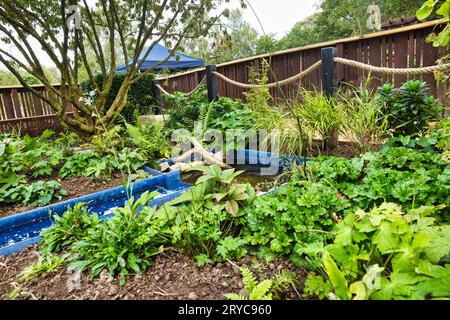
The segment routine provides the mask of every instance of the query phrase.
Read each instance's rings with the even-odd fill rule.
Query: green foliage
[[[52,226],[43,230],[41,234],[42,238],[40,242],[42,252],[47,253],[60,253],[61,251],[70,247],[77,241],[86,237],[89,230],[95,228],[100,222],[100,220],[96,214],[90,214],[88,209],[85,205],[85,203],[77,203],[73,208],[68,207],[66,212],[62,216],[54,215],[54,221]]]
[[[316,275],[313,273],[309,273],[307,279],[305,280],[303,292],[304,293],[303,297],[316,297],[321,300],[327,298],[327,297],[331,290],[331,286],[329,282],[324,280],[323,276]]]
[[[359,159],[348,160],[340,158],[331,158],[322,157],[308,164],[306,174],[301,172],[298,174],[309,179],[324,181],[349,200],[352,206],[367,209],[386,201],[398,203],[408,209],[419,206],[428,205],[450,204],[448,195],[449,187],[449,166],[438,153],[431,153],[405,147],[391,147],[387,146],[382,151],[374,153],[366,153]],[[438,213],[440,220],[445,221],[448,210],[444,209]]]
[[[225,260],[226,259],[239,259],[246,255],[247,251],[245,247],[246,241],[240,238],[236,238],[228,236],[218,242],[217,251],[218,256]]]
[[[201,267],[205,266],[205,265],[213,262],[209,257],[207,254],[200,254],[196,256],[195,255],[195,259],[198,267]]]
[[[144,157],[148,160],[154,162],[159,159],[168,157],[170,154],[170,147],[168,139],[165,131],[163,122],[157,122],[149,124],[133,126],[133,125],[126,123],[126,131],[129,137],[132,144],[139,149]]]
[[[152,109],[155,104],[152,94],[152,80],[156,77],[152,74],[146,74],[131,85],[128,91],[127,101],[125,106],[120,114],[128,123],[135,123],[137,116],[145,114],[151,113]],[[105,101],[104,108],[109,108],[116,97],[127,74],[117,73],[114,76],[111,87]],[[91,80],[82,81],[80,85],[82,92],[86,93],[95,92],[95,87]],[[95,80],[101,88],[103,85],[103,78],[101,74],[95,75]],[[98,97],[98,93],[96,93],[92,102],[95,104]]]
[[[430,16],[435,10],[435,14],[439,16],[439,18],[446,19],[447,23],[445,28],[437,34],[435,32],[431,33],[429,38],[432,42],[434,47],[444,47],[448,45],[450,41],[450,24],[447,22],[450,18],[450,0],[437,1],[433,0],[428,0],[423,2],[422,6],[417,10],[416,15],[419,20],[424,20]]]
[[[242,276],[242,280],[244,284],[244,288],[248,295],[245,296],[240,294],[230,293],[223,295],[227,298],[231,300],[266,300],[279,299],[279,293],[286,290],[289,286],[294,284],[296,280],[295,274],[285,271],[277,275],[272,279],[263,279],[259,281],[251,271],[246,267],[241,267],[240,269]]]
[[[322,267],[337,299],[409,299],[446,298],[450,297],[449,285],[450,278],[449,265],[441,260],[447,256],[450,251],[450,225],[437,226],[432,215],[440,208],[436,207],[424,206],[412,209],[405,213],[400,206],[392,203],[384,203],[368,212],[360,210],[346,216],[344,220],[336,225],[336,231],[337,235],[332,244],[325,246],[322,252],[312,255],[314,259],[323,259]],[[317,280],[318,291],[322,290],[324,285]],[[310,282],[308,292],[316,290]]]
[[[415,135],[424,132],[427,126],[429,121],[439,118],[440,113],[442,109],[435,98],[427,95],[428,90],[428,86],[424,81],[418,80],[411,80],[406,82],[397,90],[391,85],[387,84],[380,88],[379,93],[379,100],[384,106],[384,113],[387,115],[389,128],[393,131],[394,135]]]
[[[62,178],[66,177],[75,176],[86,175],[87,169],[91,164],[99,162],[100,158],[98,154],[91,150],[86,150],[88,151],[78,152],[71,156],[67,158],[66,162],[61,168],[59,173]]]
[[[189,99],[184,96],[174,103],[175,109],[169,113],[171,118],[165,124],[166,128],[170,130],[185,129],[189,131],[193,131],[195,126],[195,122],[199,122],[202,126],[202,131],[209,128],[222,130],[231,129],[248,129],[250,127],[250,112],[242,102],[221,96],[218,100],[209,103],[206,95],[200,95],[197,97]]]
[[[132,197],[125,203],[124,207],[115,209],[113,217],[101,223],[91,227],[89,229],[85,235],[70,247],[70,251],[73,255],[69,266],[69,270],[77,269],[81,271],[89,270],[92,277],[98,276],[103,269],[107,269],[111,275],[120,274],[122,285],[125,280],[124,276],[130,273],[137,273],[145,271],[151,263],[152,257],[160,252],[159,246],[163,243],[163,239],[159,238],[157,234],[153,231],[152,222],[156,209],[145,206],[152,198],[158,194],[156,191],[150,193],[147,191],[136,200]]]
[[[279,42],[280,49],[285,49],[299,47],[321,42],[340,39],[353,36],[370,33],[378,30],[369,30],[367,26],[367,22],[370,18],[368,7],[374,4],[379,6],[382,14],[381,18],[383,22],[402,17],[413,16],[417,8],[422,4],[423,0],[410,0],[406,2],[403,0],[322,0],[318,5],[320,10],[312,15],[296,23],[293,27]]]
[[[389,136],[388,125],[388,118],[383,109],[383,104],[380,103],[380,96],[371,94],[373,93],[367,88],[370,83],[370,78],[362,87],[357,90],[353,90],[349,96],[342,96],[343,103],[339,104],[339,110],[341,114],[341,128],[340,132],[347,140],[357,142],[359,154],[373,150],[377,145],[381,144],[384,139]]]
[[[338,197],[336,190],[325,182],[314,182],[298,180],[293,180],[284,187],[272,194],[263,197],[256,200],[253,207],[247,209],[246,222],[243,237],[249,244],[259,246],[258,256],[266,260],[284,254],[289,254],[308,243],[331,238],[331,232],[334,223],[332,216],[333,212],[338,215],[342,214],[349,206],[349,202]]]
[[[301,89],[301,99],[300,103],[294,102],[295,117],[298,118],[301,124],[301,129],[304,133],[303,135],[307,137],[311,146],[313,138],[318,135],[322,140],[322,147],[326,146],[328,142],[332,139],[333,134],[337,132],[342,122],[341,115],[341,111],[338,103],[333,97],[328,97],[322,92],[311,92]]]
[[[253,88],[244,94],[248,103],[249,108],[256,113],[265,111],[269,108],[271,99],[272,99],[269,88],[265,87],[260,87],[256,88]],[[267,84],[269,79],[268,74],[269,69],[267,61],[263,60],[260,70],[253,66],[249,67],[248,74],[249,82],[250,84],[263,85]]]
[[[104,179],[111,176],[115,172],[119,171],[130,174],[140,169],[146,163],[143,155],[136,150],[132,150],[128,148],[124,148],[116,155],[109,154],[104,156],[101,156],[97,153],[91,150],[83,151],[75,154],[68,158],[64,165],[60,170],[61,177],[74,176],[86,176]]]
[[[68,192],[60,187],[60,183],[54,180],[49,181],[38,181],[29,185],[25,186],[21,186],[10,190],[13,194],[20,193],[19,197],[23,199],[22,201],[25,205],[29,205],[38,207],[47,205],[53,198],[58,198],[56,199],[61,200],[63,196],[68,195]],[[17,197],[14,198],[17,199]]]
[[[244,244],[241,239],[236,238],[240,232],[243,212],[242,208],[249,205],[255,199],[255,193],[249,184],[231,184],[234,178],[238,173],[232,169],[223,171],[216,165],[209,168],[201,168],[206,174],[198,179],[196,185],[191,189],[185,192],[181,196],[162,206],[157,212],[155,226],[161,235],[171,240],[174,245],[181,248],[185,253],[191,256],[197,256],[201,253],[213,258],[218,254],[217,258],[227,259],[231,256],[241,256],[245,252],[240,246]]]
[[[38,262],[32,265],[27,266],[20,272],[19,277],[20,275],[19,281],[26,281],[32,278],[36,278],[40,277],[43,273],[51,273],[55,272],[63,265],[67,258],[67,255],[62,255],[62,256],[50,254],[39,254]]]

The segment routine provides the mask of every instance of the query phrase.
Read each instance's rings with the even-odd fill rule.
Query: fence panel
[[[286,79],[306,69],[319,60],[321,48],[332,46],[337,47],[337,56],[381,67],[401,68],[412,67],[422,67],[435,65],[437,60],[442,57],[448,52],[448,48],[439,49],[426,42],[426,37],[432,32],[438,32],[442,27],[442,21],[434,21],[405,27],[354,37],[293,49],[277,52],[270,55],[263,55],[239,60],[217,65],[217,72],[237,81],[247,83],[249,68],[254,67],[259,68],[263,60],[269,61],[271,69],[269,73],[269,82]],[[294,97],[300,87],[310,90],[320,89],[321,85],[320,68],[295,84],[283,85],[281,89],[277,88],[270,89],[275,103],[282,104],[286,97]],[[201,69],[169,77],[166,82],[168,92],[178,91],[188,92],[198,84],[197,78],[205,72]],[[338,65],[338,74],[341,82],[358,86],[366,80],[369,74],[365,71],[348,66]],[[398,87],[412,76],[371,74],[371,88],[375,89],[383,83],[393,83]],[[444,103],[449,103],[445,93],[448,88],[437,81],[433,75],[427,75],[422,77],[429,85],[430,93],[438,98]],[[219,79],[219,95],[234,98],[245,99],[244,93],[245,89],[236,87]],[[176,85],[179,83],[183,84],[183,86]],[[184,90],[180,90],[181,86]]]

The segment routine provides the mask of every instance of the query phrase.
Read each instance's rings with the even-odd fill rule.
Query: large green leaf
[[[352,296],[350,290],[349,290],[347,281],[343,272],[339,270],[338,266],[336,264],[331,256],[327,253],[325,253],[323,258],[324,266],[337,297],[342,300],[350,300]]]

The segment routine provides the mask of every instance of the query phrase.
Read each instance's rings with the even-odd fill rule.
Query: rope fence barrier
[[[334,60],[337,63],[361,69],[368,71],[377,73],[381,73],[393,75],[420,75],[450,70],[450,64],[445,64],[425,67],[413,68],[396,68],[378,67],[356,61],[338,57],[335,57]]]
[[[193,90],[187,93],[182,93],[183,95],[188,97],[192,95],[197,92],[204,83],[206,80],[206,75]],[[156,86],[163,94],[168,96],[174,98],[175,96],[164,89],[160,84],[156,84]]]
[[[270,88],[274,88],[280,86],[292,83],[301,79],[305,77],[315,70],[321,66],[322,62],[321,60],[312,65],[307,69],[293,76],[283,80],[271,83],[265,84],[248,84],[239,82],[231,79],[217,72],[213,72],[213,74],[222,80],[228,83],[241,88],[248,89]]]
[[[426,67],[410,68],[398,68],[380,67],[374,66],[353,60],[338,57],[334,57],[333,61],[340,64],[376,73],[380,73],[392,75],[421,75],[438,72],[450,71],[450,63]],[[286,85],[297,81],[307,76],[311,73],[319,68],[322,64],[322,60],[319,60],[308,68],[293,76],[280,81],[276,81],[272,83],[262,84],[252,84],[244,83],[231,79],[224,75],[216,71],[211,72],[213,75],[231,85],[245,89],[275,88],[276,87]],[[190,92],[183,95],[190,96],[197,91],[207,78],[205,76],[200,83]],[[166,91],[161,85],[157,84],[158,89],[164,94],[173,97],[174,95]]]

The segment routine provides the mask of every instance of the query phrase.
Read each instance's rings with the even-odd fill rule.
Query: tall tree
[[[186,39],[183,46],[189,54],[204,58],[209,63],[220,63],[250,56],[255,54],[259,36],[257,30],[251,26],[252,25],[243,19],[242,11],[237,8],[229,12],[210,29],[207,36],[196,39]]]
[[[381,22],[386,21],[404,16],[414,16],[417,9],[424,0],[321,0],[318,7],[319,12],[297,23],[291,30],[280,42],[282,48],[290,48],[357,35],[374,32],[367,27],[367,22],[370,17],[368,10],[370,5],[379,5],[381,12]]]
[[[153,70],[149,69],[142,73],[138,72],[143,63],[138,63],[139,56],[148,45],[147,56],[156,43],[161,42],[173,52],[184,38],[196,38],[206,33],[221,15],[210,16],[209,12],[228,0],[120,0],[0,0],[0,39],[15,48],[21,55],[12,55],[3,44],[0,50],[0,61],[18,79],[20,83],[49,104],[59,117],[62,123],[82,136],[89,138],[111,124],[126,103],[128,91],[131,84]],[[130,61],[126,68],[126,75],[116,97],[111,105],[104,105],[113,81],[117,60],[115,49],[118,40],[125,61]],[[46,74],[32,44],[33,40],[37,42],[52,61],[60,73],[61,81],[61,89],[55,89]],[[97,97],[95,105],[85,104],[79,85],[81,65],[96,88]],[[19,70],[23,70],[39,79],[46,86],[48,97],[29,86]],[[103,79],[102,86],[97,82],[93,71],[94,67],[87,57],[88,48],[91,48]],[[67,114],[67,107],[70,102],[75,107],[73,115]],[[109,46],[102,43],[100,34],[106,34]]]

